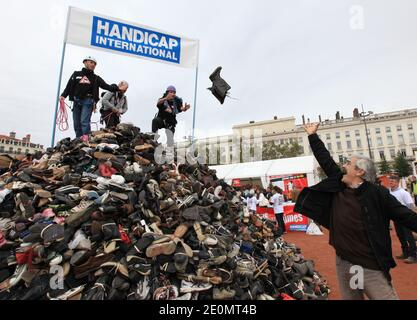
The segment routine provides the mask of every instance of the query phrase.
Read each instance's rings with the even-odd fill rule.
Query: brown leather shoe
[[[114,256],[110,254],[102,254],[95,256],[91,256],[86,262],[78,266],[75,266],[74,269],[75,278],[78,279],[82,278],[88,275],[89,273],[98,269],[102,266],[101,265],[114,259]]]
[[[188,230],[188,225],[184,223],[181,223],[176,229],[173,235],[174,235],[175,238],[182,238]]]

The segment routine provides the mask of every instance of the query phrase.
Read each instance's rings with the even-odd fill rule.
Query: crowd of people
[[[262,188],[257,185],[248,184],[243,187],[238,191],[241,198],[247,206],[247,210],[252,214],[257,212],[257,207],[266,208],[273,208],[275,218],[281,233],[286,233],[286,229],[284,219],[283,217],[284,213],[284,203],[291,200],[283,191],[280,187],[276,186],[271,186],[266,188]]]

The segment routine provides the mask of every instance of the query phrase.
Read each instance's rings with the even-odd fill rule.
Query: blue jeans
[[[94,102],[93,98],[86,98],[84,99],[74,98],[73,112],[73,116],[74,128],[77,138],[91,133],[91,127],[90,125],[93,108],[93,104]]]

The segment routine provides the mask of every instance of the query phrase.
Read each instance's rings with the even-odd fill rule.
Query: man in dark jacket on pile
[[[399,299],[392,284],[389,270],[396,266],[392,254],[392,250],[389,226],[391,220],[415,231],[417,230],[417,214],[401,204],[390,194],[389,190],[373,183],[376,179],[376,172],[373,160],[359,155],[350,157],[344,165],[342,171],[335,162],[316,133],[320,124],[308,124],[303,127],[308,135],[310,145],[316,159],[328,177],[317,185],[303,189],[296,202],[295,211],[307,216],[316,221],[329,230],[330,244],[336,249],[336,266],[340,289],[343,299],[352,299],[363,300],[365,295],[370,299]]]
[[[113,92],[120,91],[116,84],[109,85],[99,76],[94,73],[97,62],[92,56],[87,56],[83,61],[85,67],[80,71],[75,71],[69,80],[65,89],[61,95],[60,99],[63,101],[68,95],[71,102],[74,101],[73,110],[73,119],[75,132],[77,138],[81,137],[83,141],[88,141],[88,136],[91,132],[90,122],[94,106],[99,100],[99,88]]]
[[[164,94],[162,98],[159,99],[157,103],[157,107],[159,110],[152,122],[152,132],[155,133],[160,129],[165,128],[166,133],[167,137],[167,145],[171,148],[174,144],[174,139],[173,139],[177,122],[176,117],[177,113],[186,112],[190,107],[188,103],[183,104],[183,100],[176,95],[176,88],[173,86],[169,86]]]

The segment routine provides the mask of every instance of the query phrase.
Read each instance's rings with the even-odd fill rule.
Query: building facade
[[[339,116],[339,111],[333,120],[327,119],[321,122],[318,134],[325,144],[335,161],[339,163],[346,157],[356,154],[371,156],[376,163],[383,160],[392,161],[396,156],[400,152],[410,160],[414,160],[417,149],[417,108],[376,114],[362,115],[355,109],[352,117],[344,118]],[[302,148],[303,155],[311,155],[308,139],[301,124],[296,124],[296,117],[280,118],[274,117],[274,119],[256,122],[252,121],[247,124],[241,124],[233,126],[233,134],[229,135],[196,140],[196,145],[200,148],[206,144],[210,150],[220,149],[221,159],[220,164],[235,163],[237,158],[233,156],[233,147],[236,143],[237,137],[248,136],[256,146],[256,140],[261,136],[263,142],[273,141],[277,144],[289,144],[297,141]],[[181,150],[187,147],[190,143],[184,142],[179,142],[176,147]]]
[[[0,135],[0,154],[18,155],[23,154],[33,154],[39,151],[43,151],[43,145],[38,144],[31,142],[31,136],[32,135],[28,134],[21,139],[16,139],[16,132],[10,132],[9,136],[5,135]]]

